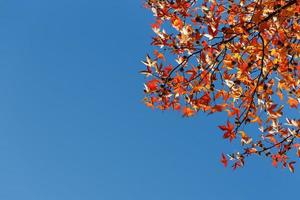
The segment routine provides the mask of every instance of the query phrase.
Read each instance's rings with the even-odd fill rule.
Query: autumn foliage
[[[294,173],[295,158],[300,156],[300,120],[299,116],[300,88],[300,65],[299,61],[300,49],[300,0],[205,0],[201,1],[193,0],[148,0],[144,5],[153,12],[155,19],[151,27],[155,33],[151,44],[157,48],[143,61],[145,68],[141,73],[147,77],[144,90],[145,94],[144,102],[148,107],[164,110],[178,110],[186,117],[191,117],[199,112],[210,114],[218,112],[225,112],[228,118],[219,128],[224,139],[231,141],[239,140],[241,145],[240,151],[225,155],[221,154],[221,161],[225,167],[231,162],[234,169],[244,166],[246,158],[252,155],[257,155],[270,158],[275,167],[280,166],[287,167]],[[246,131],[249,126],[256,127],[257,131]]]

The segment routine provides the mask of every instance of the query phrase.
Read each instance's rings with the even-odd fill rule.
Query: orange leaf
[[[277,144],[277,140],[276,139],[273,135],[269,134],[265,136],[267,137],[265,138],[268,138],[273,144]]]
[[[182,111],[183,112],[183,116],[188,117],[192,116],[193,114],[194,116],[194,110],[192,110],[192,109],[188,107],[184,107]]]
[[[154,105],[150,102],[145,102],[146,106],[151,108],[154,109]]]
[[[277,91],[277,94],[281,101],[282,99],[283,101],[283,95],[281,91]]]
[[[289,104],[291,108],[298,108],[298,102],[299,104],[298,100],[297,100],[293,98],[289,97],[288,104]]]
[[[178,29],[178,30],[183,28],[183,24],[184,24],[180,18],[176,16],[172,18],[171,21],[174,28]]]
[[[262,125],[262,121],[260,117],[258,116],[257,116],[252,120],[251,121],[252,123],[257,122],[259,125],[260,127]]]
[[[163,54],[156,50],[154,50],[154,53],[158,59],[166,60],[165,59],[165,58]]]

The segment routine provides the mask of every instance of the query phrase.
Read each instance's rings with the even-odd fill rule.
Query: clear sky
[[[235,171],[223,168],[219,161],[221,151],[232,152],[237,147],[222,139],[221,134],[216,125],[224,122],[224,116],[220,115],[205,116],[201,115],[190,119],[182,118],[179,113],[154,111],[142,105],[144,77],[137,73],[144,67],[140,61],[150,49],[150,39],[152,32],[150,25],[152,18],[151,13],[142,7],[142,0],[5,0],[0,1],[0,200],[196,200],[200,199],[211,200],[228,199],[232,200],[279,199],[286,197],[293,199],[299,198],[299,163],[295,174],[291,174],[286,170],[272,168],[270,160],[255,158],[248,159],[245,168]]]

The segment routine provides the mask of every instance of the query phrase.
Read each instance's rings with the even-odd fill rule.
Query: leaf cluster
[[[234,169],[244,166],[245,158],[252,155],[258,155],[270,158],[274,166],[280,164],[294,172],[294,161],[290,152],[294,152],[296,156],[300,157],[300,147],[299,143],[300,133],[299,105],[300,99],[300,65],[299,61],[300,51],[300,0],[204,0],[200,2],[196,0],[148,0],[144,5],[154,13],[155,21],[151,26],[155,34],[151,44],[157,48],[143,62],[147,68],[140,72],[147,77],[144,90],[145,94],[144,102],[148,107],[164,110],[178,110],[186,117],[190,117],[199,112],[210,114],[218,112],[226,112],[228,117],[226,124],[218,126],[223,134],[223,138],[231,141],[240,139],[241,151],[226,155],[222,154],[222,163],[227,167],[227,159],[232,161]],[[258,132],[247,133],[247,125],[257,126]]]

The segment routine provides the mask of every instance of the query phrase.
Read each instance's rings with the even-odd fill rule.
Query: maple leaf
[[[172,105],[173,109],[176,110],[180,110],[181,108],[181,107],[180,103],[176,102],[173,102]]]
[[[232,167],[233,167],[233,170],[237,170],[236,169],[243,166],[244,165],[240,162],[242,161],[237,161],[237,163],[236,161]]]
[[[159,81],[157,79],[153,79],[153,80],[148,81],[145,86],[145,91],[148,93],[154,92],[158,89],[158,85]]]
[[[241,140],[242,144],[250,144],[252,142],[252,138],[247,135],[244,131],[240,131],[239,133],[241,134],[242,139]]]
[[[162,20],[158,19],[157,18],[156,22],[151,25],[153,29],[155,29],[153,28],[159,29],[162,23]]]
[[[225,155],[223,154],[225,153],[222,153],[221,158],[220,162],[221,160],[221,163],[225,166],[223,167],[227,167],[228,163],[228,161]]]
[[[183,22],[179,17],[175,16],[174,15],[171,19],[171,20],[173,27],[174,27],[178,30],[182,29],[183,27]]]
[[[165,59],[164,55],[157,50],[154,50],[154,54],[155,54],[157,59],[160,59],[165,60]]]
[[[245,152],[248,154],[253,154],[258,152],[256,148],[247,148]]]
[[[237,108],[232,104],[230,108],[230,109],[225,110],[229,113],[228,114],[229,117],[233,117],[235,114],[237,118],[238,117],[240,116],[240,110],[241,109]]]
[[[275,167],[279,166],[278,165],[278,156],[277,155],[273,155],[272,158],[272,165]]]
[[[148,67],[152,67],[158,62],[156,61],[152,61],[149,55],[146,56],[146,61],[142,61],[142,63]]]
[[[297,100],[293,98],[289,97],[288,104],[289,104],[291,108],[298,108],[298,102],[299,104],[298,100]]]
[[[225,138],[229,138],[230,142],[235,138],[236,138],[236,134],[234,132],[234,126],[235,125],[231,124],[228,120],[226,125],[217,126],[221,129],[221,130],[225,132],[223,136]]]
[[[262,125],[262,121],[260,117],[259,116],[255,116],[255,118],[251,120],[252,123],[256,122],[261,126]]]
[[[277,144],[277,141],[275,137],[273,136],[275,135],[269,134],[264,137],[268,138],[273,144]]]
[[[193,114],[194,116],[195,111],[188,107],[184,107],[182,110],[183,114],[183,116],[188,117],[192,116]]]

